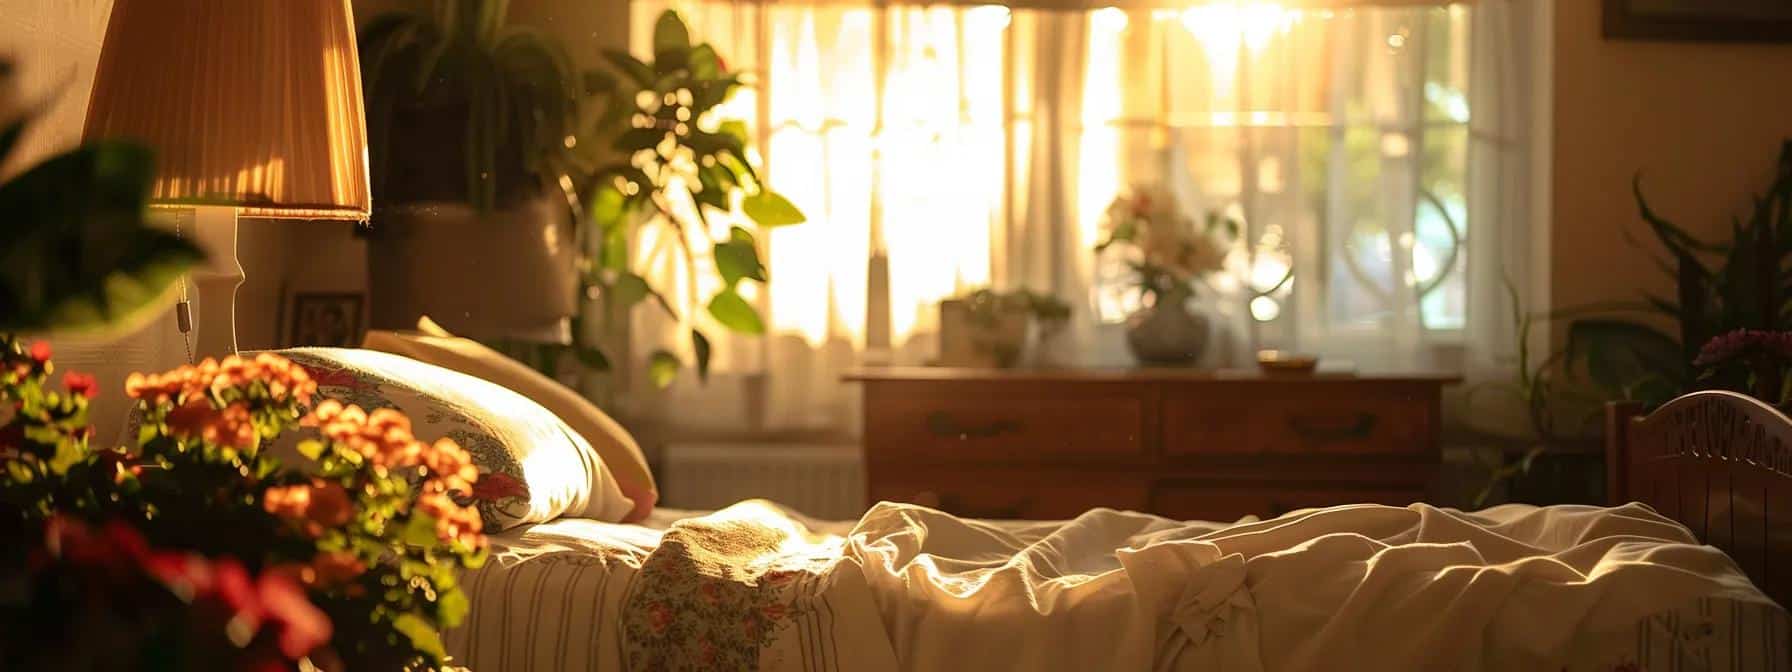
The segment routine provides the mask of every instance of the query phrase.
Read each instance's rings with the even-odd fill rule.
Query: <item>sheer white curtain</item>
[[[857,390],[838,381],[844,368],[868,362],[922,363],[933,355],[938,300],[980,285],[1054,292],[1074,305],[1073,329],[1046,356],[1058,364],[1125,365],[1119,320],[1137,305],[1121,274],[1092,252],[1107,202],[1131,184],[1160,183],[1174,190],[1191,214],[1222,210],[1245,222],[1245,239],[1199,299],[1223,324],[1206,365],[1247,365],[1258,347],[1294,348],[1369,370],[1440,368],[1474,373],[1506,366],[1515,341],[1502,277],[1525,283],[1530,216],[1525,174],[1529,161],[1530,66],[1532,0],[1483,0],[1469,4],[1331,3],[1334,7],[1221,0],[1168,9],[1031,10],[994,6],[651,0],[634,2],[630,17],[638,51],[648,51],[653,18],[670,7],[756,83],[726,110],[753,127],[770,181],[806,211],[810,222],[772,232],[766,242],[772,283],[758,300],[773,332],[767,340],[724,339],[709,387],[685,379],[647,404],[687,425],[778,430],[853,430]],[[651,317],[635,325],[635,341],[663,342],[667,325]],[[671,258],[652,241],[643,241],[644,256]]]

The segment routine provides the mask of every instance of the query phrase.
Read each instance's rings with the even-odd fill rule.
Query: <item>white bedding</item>
[[[449,649],[473,670],[715,668],[731,644],[752,648],[758,670],[1046,670],[1657,669],[1790,670],[1786,615],[1750,586],[1728,559],[1645,507],[1501,507],[1471,514],[1419,505],[1403,508],[1361,505],[1296,512],[1274,520],[1229,525],[1176,521],[1104,509],[1050,523],[988,523],[907,505],[881,504],[855,524],[821,524],[786,515],[764,503],[750,502],[661,531],[679,515],[660,513],[644,527],[564,519],[493,537],[499,549],[488,567],[468,578],[475,613],[466,626],[448,634]],[[743,628],[765,641],[724,641]],[[680,535],[678,558],[660,540]]]

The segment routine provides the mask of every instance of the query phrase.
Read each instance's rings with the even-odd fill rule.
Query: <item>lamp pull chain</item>
[[[187,358],[189,364],[195,364],[192,347],[189,335],[192,330],[192,323],[191,308],[187,290],[185,275],[183,274],[177,278],[179,297],[175,307],[177,323],[177,328],[181,335]],[[175,231],[177,239],[182,239],[181,218],[177,213],[175,217]]]

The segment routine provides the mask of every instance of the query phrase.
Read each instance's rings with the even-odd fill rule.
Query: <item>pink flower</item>
[[[1741,357],[1753,355],[1765,355],[1777,360],[1792,359],[1792,332],[1739,329],[1714,337],[1705,343],[1693,363],[1695,367],[1705,367],[1723,363]]]

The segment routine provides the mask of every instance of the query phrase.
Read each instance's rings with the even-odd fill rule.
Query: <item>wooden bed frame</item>
[[[1607,407],[1607,494],[1613,505],[1637,500],[1686,526],[1701,540],[1728,553],[1767,595],[1782,605],[1792,605],[1792,417],[1752,397],[1725,391],[1701,391],[1682,396],[1645,415],[1638,404],[1613,403]]]

